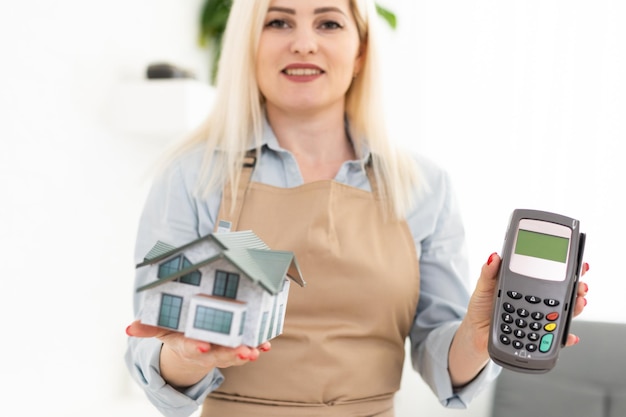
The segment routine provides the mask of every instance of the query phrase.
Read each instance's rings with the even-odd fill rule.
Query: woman
[[[446,173],[425,159],[400,153],[388,141],[380,107],[374,2],[366,0],[238,0],[233,4],[223,47],[215,106],[205,125],[175,155],[164,174],[155,182],[142,215],[137,243],[137,257],[140,261],[158,239],[177,246],[215,231],[217,220],[229,220],[235,230],[254,230],[271,248],[295,251],[308,287],[291,292],[282,336],[256,347],[225,348],[135,322],[126,331],[131,336],[126,358],[130,371],[164,415],[189,415],[203,402],[203,416],[346,416],[393,416],[393,394],[399,389],[406,337],[410,338],[413,364],[444,405],[463,408],[500,370],[488,360],[487,341],[495,278],[501,260],[494,252],[485,263],[471,300],[466,291],[467,278],[464,234],[459,211]],[[574,314],[582,312],[586,286],[581,284]],[[571,334],[567,344],[574,344],[578,339]],[[138,272],[137,286],[146,282]]]

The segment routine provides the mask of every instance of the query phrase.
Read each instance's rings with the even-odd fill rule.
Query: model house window
[[[158,278],[165,278],[179,271],[192,266],[193,264],[184,256],[180,255],[159,265]],[[188,284],[199,286],[201,278],[201,273],[196,270],[177,278],[176,281]]]
[[[230,334],[233,316],[233,313],[228,311],[202,306],[197,306],[196,315],[194,321],[194,327],[201,329],[226,334]]]
[[[217,270],[216,273],[215,282],[213,291],[213,295],[218,296],[236,299],[237,292],[239,279],[239,274],[231,273]]]
[[[180,256],[179,256],[165,262],[160,265],[158,271],[158,278],[164,278],[169,276],[177,272],[180,268]]]
[[[246,318],[246,311],[243,311],[242,314],[240,326],[239,333],[240,337],[243,334],[244,330],[244,326]]]
[[[279,312],[277,328],[277,334],[278,334],[282,333],[283,329],[283,321],[282,321],[284,314],[284,304],[281,304],[279,308]]]
[[[272,336],[275,320],[276,322],[277,306],[277,297],[275,297],[274,300],[272,311],[272,315],[270,321],[270,323],[267,335],[267,339],[270,339]]]
[[[197,270],[189,273],[180,277],[178,280],[183,283],[199,286],[201,278],[201,273]],[[187,258],[183,256],[182,259],[182,269],[188,268],[192,266],[192,264]]]
[[[262,319],[260,327],[258,334],[259,334],[258,344],[260,345],[263,341],[264,339],[263,334],[264,336],[264,330],[266,326],[269,314],[268,312],[264,312],[262,316]]]
[[[175,296],[166,294],[163,294],[162,297],[160,310],[159,314],[158,325],[161,326],[176,329],[178,328],[182,303],[182,297]]]

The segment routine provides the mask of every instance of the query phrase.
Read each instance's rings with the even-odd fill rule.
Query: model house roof
[[[156,263],[175,255],[182,253],[188,248],[210,238],[223,248],[219,253],[139,288],[137,292],[152,288],[190,273],[219,259],[225,258],[241,270],[253,281],[272,294],[278,293],[282,286],[282,281],[286,275],[301,286],[305,285],[300,270],[293,252],[271,250],[260,238],[250,231],[215,233],[203,237],[177,248],[162,242],[157,242],[147,255],[143,262],[137,265],[137,268]]]

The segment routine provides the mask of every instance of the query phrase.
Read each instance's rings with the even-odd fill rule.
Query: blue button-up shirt
[[[420,170],[420,189],[416,190],[417,202],[406,218],[419,257],[420,279],[420,296],[414,323],[410,333],[411,358],[413,365],[444,406],[464,409],[480,391],[498,375],[500,368],[491,362],[471,383],[458,390],[453,389],[448,370],[448,354],[452,339],[465,312],[469,299],[468,266],[464,231],[460,211],[447,173],[427,158],[416,155],[415,160]],[[203,199],[195,192],[204,150],[198,147],[176,161],[155,180],[147,199],[140,221],[136,245],[136,264],[140,262],[158,240],[177,246],[213,232],[222,194],[218,191]],[[216,368],[195,385],[179,391],[168,385],[159,374],[159,360],[161,342],[157,339],[131,338],[128,343],[126,362],[132,376],[145,391],[150,401],[166,416],[187,416],[195,411],[207,395],[221,384],[223,376]],[[251,180],[278,187],[294,187],[304,184],[294,155],[281,148],[270,127],[265,124],[262,150]],[[344,162],[334,180],[341,183],[369,191],[370,185],[360,160]],[[139,268],[136,278],[136,287],[146,284],[148,279]],[[140,307],[139,295],[135,294],[135,314]],[[362,158],[369,159],[369,151],[364,148]]]

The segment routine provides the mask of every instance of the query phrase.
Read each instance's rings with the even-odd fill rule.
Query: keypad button
[[[509,291],[508,290],[507,295],[513,299],[521,299],[523,295],[516,291]]]
[[[537,345],[535,344],[530,343],[526,345],[526,349],[530,352],[533,352],[537,350]]]
[[[536,331],[540,330],[542,326],[541,323],[537,322],[532,322],[531,324],[530,322],[529,328],[534,331]]]
[[[532,341],[538,341],[539,339],[539,334],[534,332],[532,332],[528,334],[528,339]]]
[[[548,332],[553,332],[556,328],[557,327],[556,323],[549,323],[544,326],[544,330],[546,330]]]
[[[503,313],[502,316],[502,320],[506,323],[513,323],[514,319],[513,318],[510,314],[506,313]]]
[[[559,305],[560,304],[558,300],[552,299],[545,299],[544,302],[547,306],[554,307]]]
[[[526,301],[527,301],[532,304],[536,304],[541,302],[541,299],[538,297],[530,295],[528,295],[525,297]]]
[[[505,345],[509,345],[511,343],[511,339],[508,336],[504,335],[500,335],[500,339],[501,343]]]
[[[519,338],[520,339],[524,338],[526,334],[525,333],[525,332],[520,329],[516,329],[514,332],[515,337]]]
[[[553,312],[546,315],[546,319],[550,321],[556,321],[558,319],[559,315],[559,313],[557,312]]]
[[[527,326],[527,322],[525,320],[521,319],[516,319],[515,322],[516,326],[520,328],[525,328]]]
[[[514,306],[511,304],[507,302],[506,301],[503,305],[503,309],[507,312],[509,313],[513,313],[515,310]]]
[[[549,333],[544,335],[541,339],[540,345],[539,348],[540,352],[546,353],[550,350],[554,337],[553,333]]]
[[[506,334],[508,334],[512,333],[513,330],[512,329],[508,324],[502,324],[501,327],[501,331]]]
[[[535,320],[539,320],[543,319],[544,315],[543,313],[539,312],[533,312],[531,315],[531,317]]]
[[[517,349],[521,349],[524,345],[523,343],[518,340],[514,340],[512,343],[513,347]]]
[[[529,311],[523,308],[519,308],[517,311],[517,314],[521,317],[528,317],[530,315]]]

